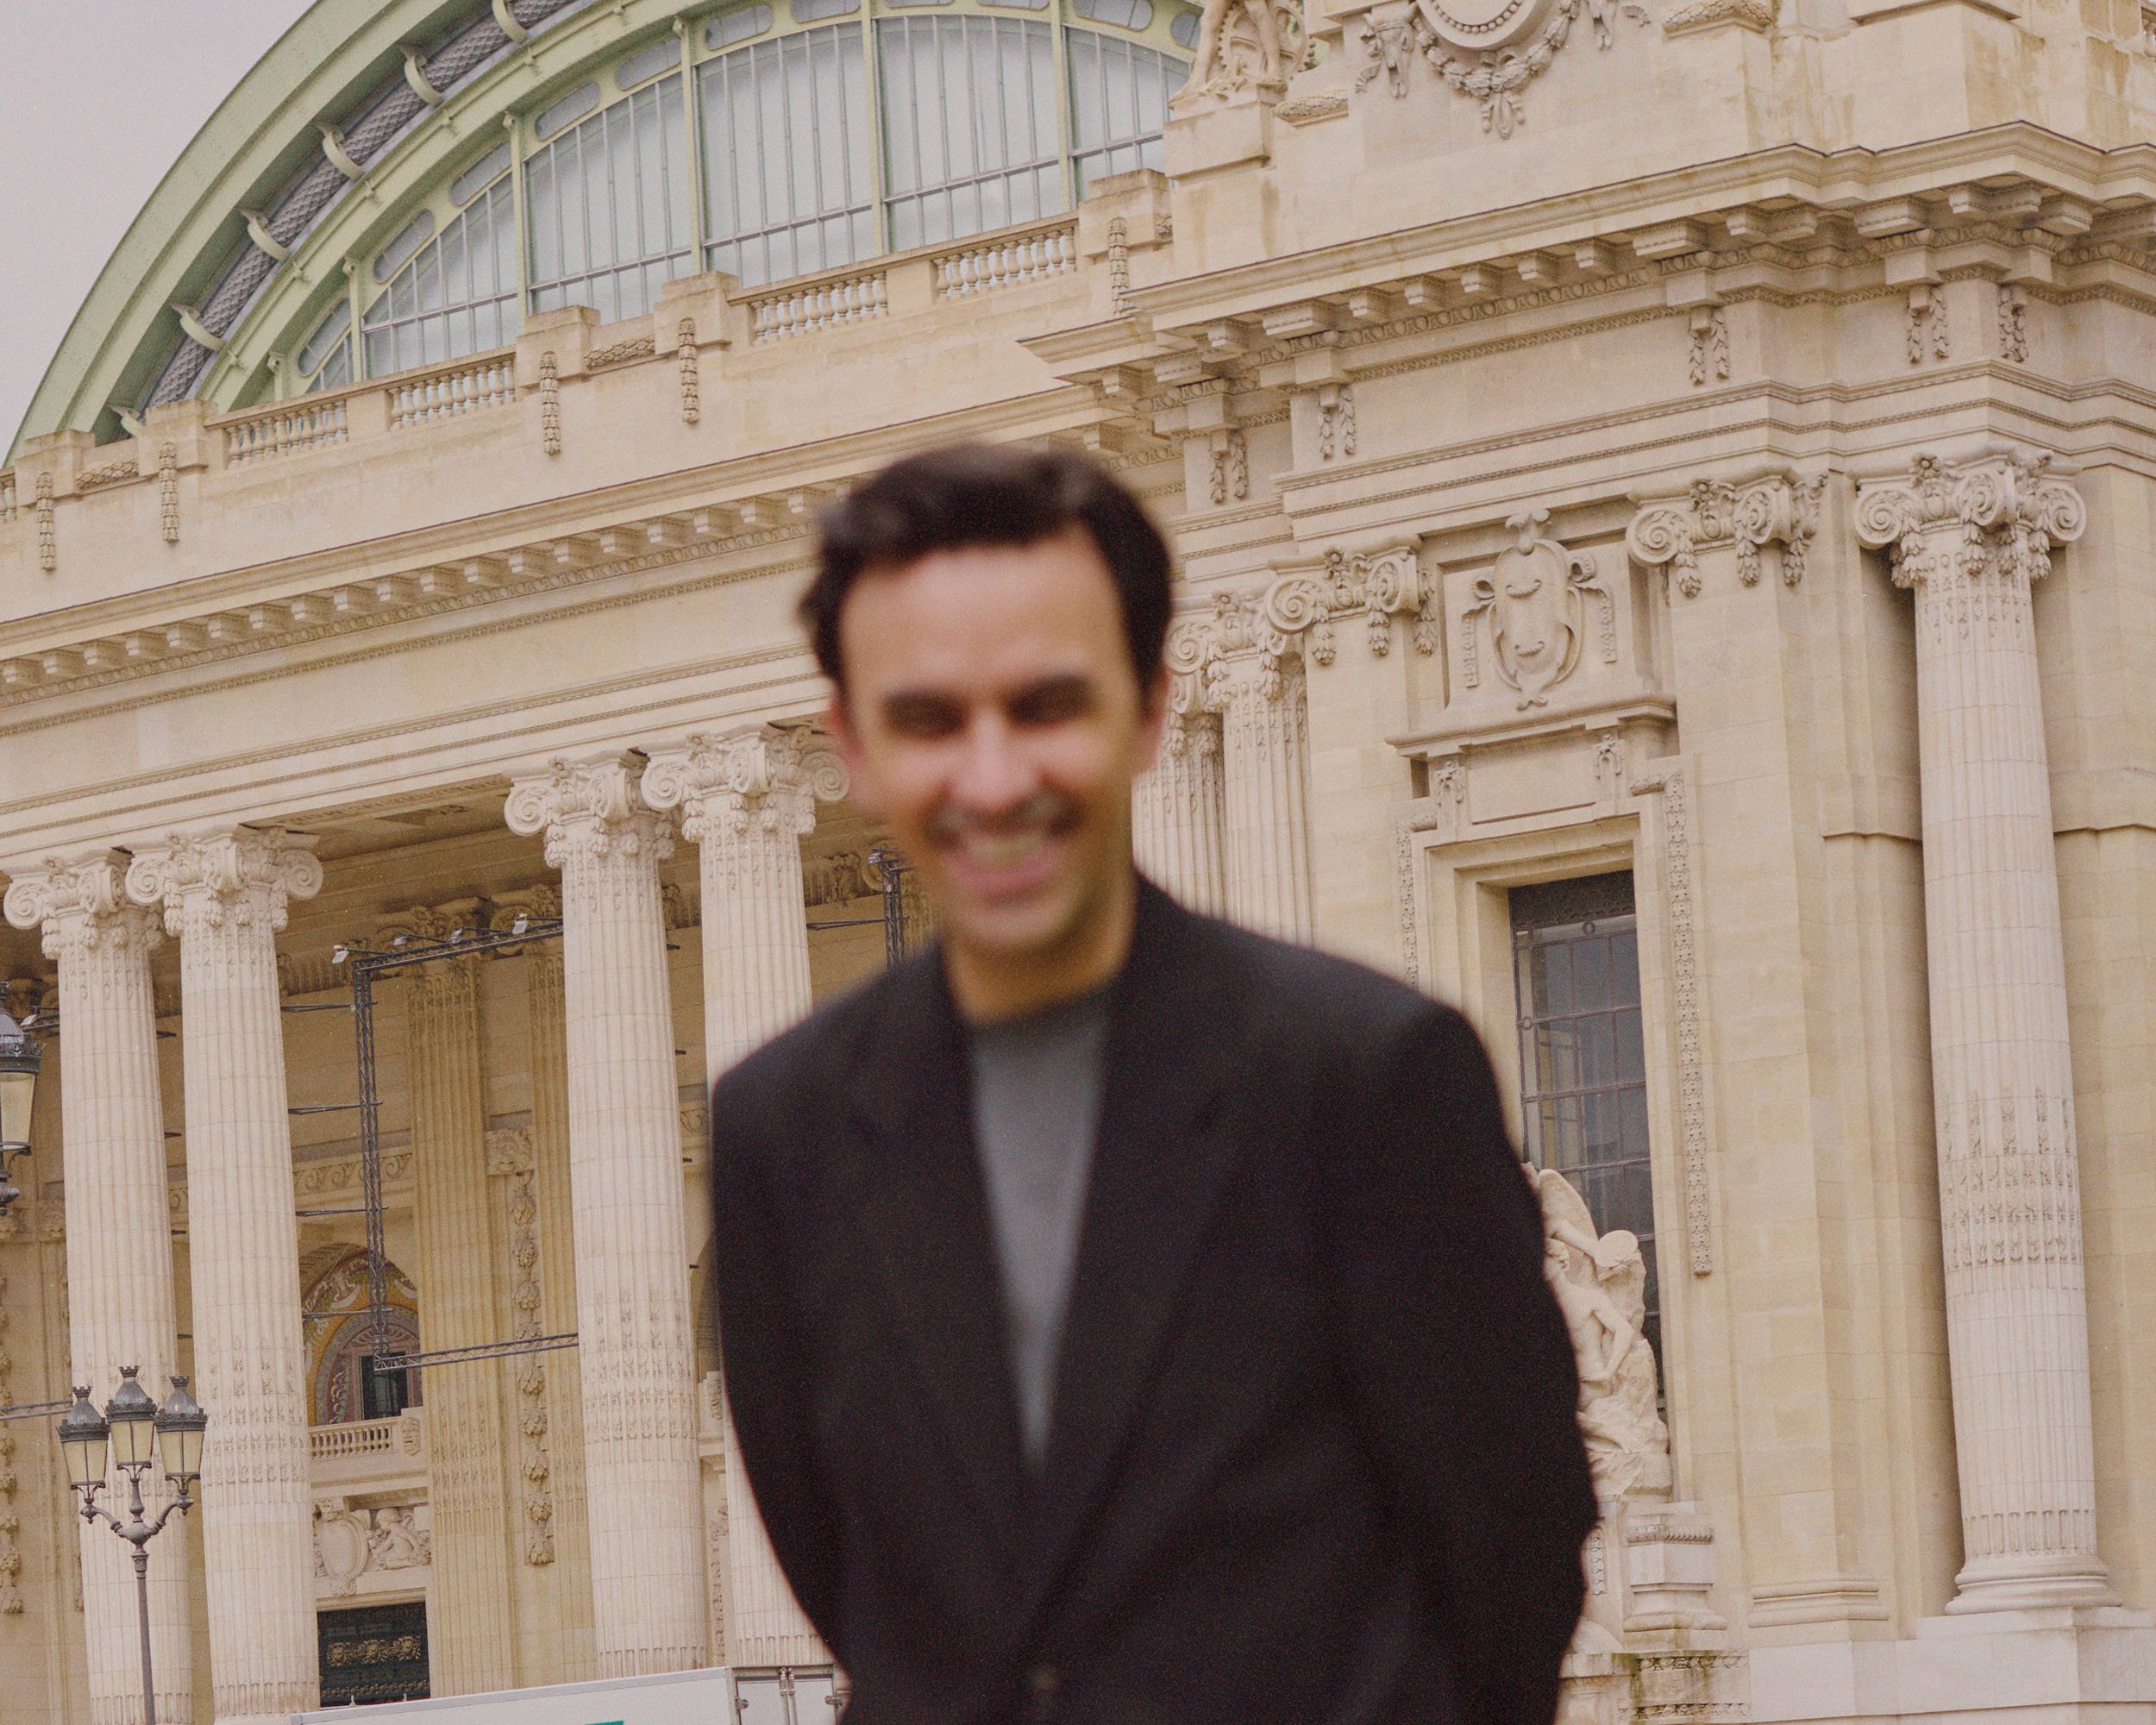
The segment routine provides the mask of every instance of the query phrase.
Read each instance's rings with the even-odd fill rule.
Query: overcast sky
[[[128,225],[185,145],[245,72],[308,6],[311,0],[0,0],[0,62],[9,68],[7,95],[0,102],[0,459],[77,310]]]

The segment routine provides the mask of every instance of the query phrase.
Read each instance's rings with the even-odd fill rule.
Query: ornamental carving
[[[22,872],[11,881],[0,908],[11,925],[23,929],[41,928],[44,956],[58,962],[97,951],[123,953],[154,951],[162,941],[162,929],[154,911],[128,901],[125,895],[126,858],[117,852],[68,862],[48,858],[41,869]]]
[[[629,756],[609,756],[582,762],[555,758],[542,773],[514,781],[505,806],[505,823],[521,836],[544,835],[546,861],[550,867],[562,869],[572,860],[597,861],[614,857],[649,856],[655,864],[672,854],[672,823],[643,803],[637,792],[642,764]]]
[[[1518,98],[1527,85],[1548,68],[1581,16],[1587,17],[1601,50],[1614,45],[1614,22],[1620,16],[1644,26],[1648,14],[1638,0],[1413,0],[1411,5],[1377,8],[1361,21],[1359,42],[1365,60],[1356,79],[1358,91],[1384,75],[1395,97],[1407,93],[1406,65],[1413,52],[1420,52],[1439,78],[1454,91],[1480,103],[1483,128],[1501,139],[1509,138],[1526,118]]]
[[[1559,1171],[1543,1168],[1529,1171],[1539,1201],[1545,1243],[1544,1272],[1566,1322],[1578,1370],[1578,1416],[1599,1500],[1619,1497],[1639,1486],[1666,1489],[1670,1482],[1668,1429],[1658,1413],[1658,1382],[1655,1357],[1645,1333],[1646,1270],[1639,1241],[1628,1229],[1600,1235],[1586,1202]]]
[[[1959,596],[1965,606],[1959,618],[1964,626],[1984,617],[1996,624],[2015,606],[2027,606],[2029,584],[2049,574],[2053,547],[2078,539],[2086,527],[2086,509],[2074,487],[2049,474],[2050,455],[2016,451],[1992,452],[1955,464],[1927,454],[1916,457],[1909,477],[1862,486],[1855,511],[1858,538],[1866,547],[1886,549],[1896,585]]]
[[[163,906],[168,932],[183,934],[228,927],[259,927],[273,933],[285,927],[290,900],[311,898],[322,887],[323,866],[312,854],[313,839],[283,829],[242,829],[205,837],[174,836],[162,844],[146,847],[134,856],[124,879],[127,894],[136,904]]]
[[[1517,694],[1520,710],[1545,706],[1551,689],[1576,668],[1591,621],[1602,662],[1614,664],[1617,656],[1614,598],[1600,577],[1593,554],[1572,551],[1541,534],[1549,511],[1539,509],[1516,514],[1506,523],[1516,543],[1499,554],[1490,575],[1473,582],[1473,599],[1462,617],[1463,677],[1467,687],[1478,687],[1482,672],[1477,636],[1486,630],[1497,674]]]
[[[1176,115],[1219,104],[1248,92],[1262,99],[1277,99],[1303,57],[1303,27],[1300,0],[1205,0],[1190,76],[1169,104]]]
[[[1647,568],[1667,568],[1680,594],[1696,598],[1702,584],[1698,553],[1708,547],[1733,544],[1739,581],[1747,587],[1758,583],[1762,566],[1761,551],[1770,543],[1781,545],[1783,584],[1793,587],[1801,582],[1817,529],[1826,481],[1824,474],[1806,478],[1783,473],[1740,485],[1723,480],[1696,480],[1686,499],[1647,505],[1635,517],[1626,534],[1630,555]]]
[[[1323,575],[1291,575],[1280,578],[1268,591],[1264,605],[1267,618],[1283,637],[1307,631],[1306,653],[1319,666],[1330,665],[1336,656],[1333,620],[1362,611],[1366,618],[1366,640],[1374,657],[1389,654],[1398,624],[1407,624],[1418,652],[1426,656],[1435,653],[1440,636],[1436,588],[1423,580],[1416,546],[1409,543],[1374,552],[1350,554],[1336,549],[1328,551]]]
[[[799,728],[761,725],[719,737],[699,733],[674,748],[654,751],[640,781],[643,800],[656,809],[682,809],[682,832],[698,842],[743,836],[752,831],[793,838],[813,831],[815,803],[837,801],[849,791],[848,775],[836,755]]]

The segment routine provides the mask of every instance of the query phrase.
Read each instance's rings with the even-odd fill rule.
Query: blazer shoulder
[[[1301,1040],[1317,1039],[1371,1052],[1389,1045],[1413,1028],[1438,1022],[1465,1028],[1465,1020],[1456,1010],[1363,963],[1264,936],[1194,913],[1190,918],[1194,936],[1210,950],[1234,990],[1225,997],[1242,1000],[1248,1013],[1282,1017]]]
[[[850,1071],[871,1029],[899,996],[918,987],[918,969],[935,962],[931,955],[915,957],[816,1008],[808,1017],[772,1038],[720,1075],[712,1086],[713,1121],[745,1113],[765,1117],[792,1104],[830,1100],[833,1075]]]

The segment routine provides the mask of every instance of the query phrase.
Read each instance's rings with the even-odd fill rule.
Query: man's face
[[[1112,576],[1089,536],[1077,530],[1027,547],[981,547],[933,554],[900,569],[869,573],[849,593],[839,618],[839,643],[847,686],[830,721],[860,800],[884,819],[936,904],[948,940],[987,959],[1047,958],[1078,942],[1116,900],[1130,868],[1130,789],[1158,742],[1164,686],[1142,692],[1130,661]]]

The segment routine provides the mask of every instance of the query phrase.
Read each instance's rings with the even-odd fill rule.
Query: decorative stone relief
[[[1760,550],[1770,543],[1783,547],[1782,574],[1784,586],[1798,586],[1805,572],[1809,546],[1815,536],[1826,480],[1823,474],[1805,478],[1783,473],[1740,485],[1721,480],[1695,480],[1687,500],[1647,505],[1635,516],[1626,534],[1631,556],[1647,567],[1666,567],[1682,596],[1697,597],[1702,580],[1697,551],[1712,545],[1734,544],[1739,580],[1746,586],[1758,583],[1761,568]]]
[[[2002,357],[2013,362],[2027,362],[2028,343],[2025,292],[2015,284],[2002,283],[1997,289],[1997,309],[2000,351]]]
[[[0,1424],[0,1615],[22,1615],[25,1606],[19,1585],[23,1559],[18,1545],[19,1517],[13,1501],[18,1481],[14,1462],[16,1443],[12,1425]],[[12,1358],[5,1344],[11,1317],[6,1301],[9,1276],[0,1271],[0,1405],[11,1405],[15,1400],[11,1382]]]
[[[1667,1490],[1670,1480],[1668,1429],[1658,1413],[1658,1381],[1654,1355],[1645,1333],[1646,1270],[1639,1240],[1629,1230],[1598,1235],[1589,1209],[1576,1190],[1557,1170],[1532,1170],[1540,1205],[1545,1247],[1545,1274],[1566,1320],[1578,1368],[1580,1421],[1599,1499],[1620,1497],[1637,1488]]]
[[[1660,794],[1661,868],[1669,931],[1678,1074],[1681,1140],[1689,1264],[1694,1276],[1710,1274],[1713,1267],[1707,1170],[1708,1132],[1695,923],[1690,862],[1690,828],[1687,775],[1682,760],[1670,758],[1629,785],[1633,795]]]
[[[1498,675],[1518,693],[1520,710],[1546,706],[1550,690],[1572,674],[1581,656],[1591,599],[1601,661],[1614,665],[1617,658],[1614,603],[1591,553],[1571,551],[1541,533],[1549,511],[1539,509],[1515,514],[1506,522],[1516,543],[1498,555],[1491,575],[1476,580],[1461,620],[1463,682],[1469,687],[1479,687],[1482,672],[1477,631],[1487,629]]]
[[[1212,433],[1208,495],[1213,506],[1223,506],[1231,500],[1245,500],[1249,493],[1249,468],[1245,438],[1242,430],[1232,429]]]
[[[1730,342],[1726,313],[1720,305],[1697,306],[1690,313],[1689,380],[1694,387],[1703,387],[1711,380],[1726,380],[1731,373]]]
[[[694,319],[684,317],[679,323],[677,352],[680,398],[680,414],[684,423],[693,425],[699,422],[700,416],[699,363]]]
[[[535,1160],[530,1133],[522,1127],[490,1129],[486,1138],[486,1166],[489,1176],[500,1182],[506,1261],[502,1275],[510,1292],[511,1339],[536,1340],[543,1331]],[[526,1565],[542,1565],[554,1562],[553,1509],[545,1354],[530,1353],[510,1359],[518,1402],[511,1413],[517,1432],[519,1475],[523,1483],[522,1557]]]
[[[1324,577],[1290,575],[1275,581],[1266,595],[1265,610],[1269,621],[1285,636],[1307,630],[1307,653],[1321,667],[1333,663],[1336,650],[1332,622],[1361,608],[1365,612],[1368,645],[1375,657],[1389,654],[1397,623],[1408,623],[1417,651],[1426,656],[1435,654],[1440,637],[1436,586],[1424,582],[1415,545],[1404,544],[1374,552],[1349,554],[1336,549],[1328,551]]]
[[[314,1512],[314,1575],[332,1596],[348,1596],[359,1590],[361,1578],[373,1573],[429,1569],[431,1565],[431,1539],[423,1503],[404,1503],[354,1509],[342,1497],[317,1502]]]
[[[1317,451],[1320,461],[1352,457],[1357,450],[1357,426],[1352,386],[1344,384],[1326,384],[1318,390],[1319,415],[1317,430]]]
[[[1649,15],[1638,0],[1413,0],[1412,6],[1376,8],[1362,21],[1359,41],[1366,61],[1356,80],[1359,90],[1385,74],[1395,97],[1407,94],[1405,65],[1410,46],[1422,53],[1436,76],[1457,92],[1479,102],[1483,128],[1507,140],[1525,120],[1520,93],[1549,66],[1583,15],[1591,24],[1599,49],[1613,46],[1614,20],[1620,16],[1644,26]]]
[[[169,544],[178,543],[179,536],[179,521],[177,486],[177,448],[173,442],[167,441],[160,444],[159,453],[159,485],[160,532],[164,542]]]
[[[40,568],[44,573],[53,573],[56,568],[57,557],[53,514],[53,482],[50,473],[41,473],[36,478],[34,506]]]
[[[1933,285],[1919,283],[1909,290],[1904,336],[1909,364],[1921,364],[1927,354],[1942,361],[1951,356],[1951,333],[1946,302]]]
[[[542,451],[548,455],[559,455],[561,451],[558,367],[555,354],[549,350],[542,353],[540,362],[539,386]]]
[[[1119,215],[1111,218],[1108,225],[1106,254],[1112,311],[1119,317],[1128,315],[1130,308],[1131,282],[1130,279],[1128,226],[1126,218]]]

